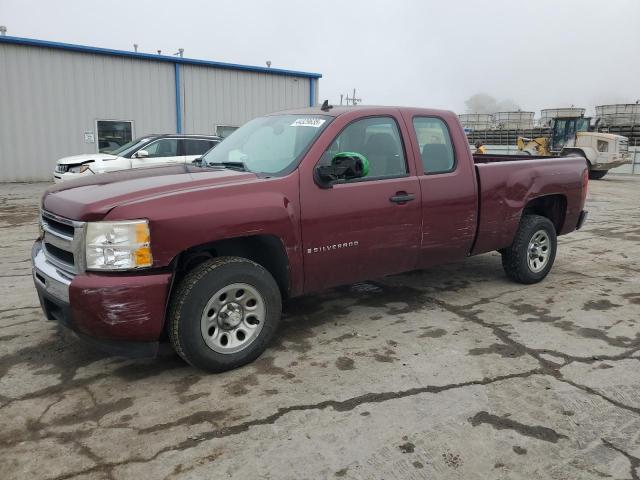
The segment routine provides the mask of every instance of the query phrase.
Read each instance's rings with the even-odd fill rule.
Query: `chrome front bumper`
[[[49,262],[46,258],[40,242],[36,242],[33,247],[32,252],[32,272],[35,284],[51,296],[67,304],[69,303],[69,288],[72,278]]]

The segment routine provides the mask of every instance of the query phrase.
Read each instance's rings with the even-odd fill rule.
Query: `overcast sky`
[[[224,1],[110,0],[106,2],[66,0],[0,0],[0,25],[7,25],[9,35],[128,50],[137,42],[141,51],[171,53],[182,47],[188,57],[265,66],[266,59],[273,61],[271,66],[323,73],[319,96],[337,104],[341,94],[355,89],[366,104],[406,105],[445,108],[463,113],[467,97],[483,91],[501,100],[511,99],[525,111],[573,105],[591,108],[598,103],[631,103],[640,98],[640,0],[458,0],[274,1],[242,0]]]

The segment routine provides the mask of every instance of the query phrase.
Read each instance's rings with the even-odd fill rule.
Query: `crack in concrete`
[[[617,407],[639,415],[640,415],[640,408],[628,405],[621,402],[617,400],[613,399],[602,393],[590,387],[586,386],[565,378],[562,376],[555,378],[561,382],[570,385],[583,391],[589,394],[596,396]]]
[[[438,386],[431,386],[416,387],[402,391],[372,392],[344,400],[327,400],[313,404],[305,404],[282,407],[269,416],[214,430],[189,438],[175,445],[164,447],[148,458],[135,457],[119,462],[107,462],[87,469],[66,474],[56,477],[51,480],[65,480],[75,476],[105,470],[112,471],[117,467],[137,463],[147,463],[157,458],[164,453],[175,451],[183,451],[194,447],[205,441],[233,436],[243,433],[256,426],[271,425],[289,413],[330,408],[337,412],[345,412],[350,411],[363,404],[378,403],[409,397],[426,393],[435,394],[456,389],[474,386],[482,386],[517,378],[526,378],[543,373],[539,369],[488,378]],[[169,428],[178,424],[179,420],[164,425]],[[153,426],[153,432],[158,431],[163,425]],[[200,419],[205,421],[205,412],[201,412]],[[216,418],[206,419],[214,425]],[[209,412],[213,417],[220,412]],[[48,437],[57,437],[57,434],[53,434]]]
[[[36,309],[40,309],[41,308],[38,304],[38,306],[15,307],[6,309],[0,309],[0,315],[4,313],[17,311],[18,310]]]
[[[621,454],[626,457],[630,464],[630,473],[632,480],[640,480],[640,477],[637,472],[638,467],[640,467],[640,458],[631,455],[627,452],[621,448],[617,447],[611,442],[603,438],[601,440],[605,446]]]
[[[491,324],[481,319],[478,315],[480,311],[473,309],[479,305],[486,303],[485,298],[465,306],[455,306],[438,299],[431,298],[432,302],[441,308],[455,314],[460,318],[464,319],[488,329],[506,345],[510,347],[513,351],[526,353],[537,361],[540,365],[542,374],[551,376],[557,380],[570,385],[592,395],[596,396],[621,409],[640,415],[640,408],[628,405],[613,399],[594,389],[565,378],[559,370],[575,361],[594,362],[599,360],[593,358],[589,361],[556,351],[544,349],[535,349],[527,346],[511,338],[510,334],[499,326]],[[609,357],[607,361],[624,360],[629,359],[640,347],[635,347],[623,354]],[[542,357],[541,354],[550,354],[567,359],[563,365],[559,365]],[[605,359],[605,356],[598,356],[598,359]]]

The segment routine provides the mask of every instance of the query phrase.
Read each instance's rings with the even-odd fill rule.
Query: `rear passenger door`
[[[186,163],[190,163],[194,160],[201,157],[201,156],[212,148],[216,146],[219,142],[211,140],[203,139],[185,139],[181,141],[183,146],[182,150]]]
[[[470,252],[477,227],[478,204],[474,166],[469,153],[469,148],[465,135],[453,115],[449,117],[427,116],[405,114],[406,123],[412,134],[412,144],[418,160],[417,165],[422,204],[422,218],[421,245],[418,262],[420,268],[424,268],[432,265],[463,258]]]

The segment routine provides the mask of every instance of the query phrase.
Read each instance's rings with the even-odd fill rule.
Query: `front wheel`
[[[608,172],[607,170],[589,170],[589,179],[594,180],[598,180],[603,178]]]
[[[238,367],[253,361],[263,352],[276,331],[281,315],[281,296],[277,283],[268,271],[255,262],[239,257],[219,257],[201,264],[185,276],[172,296],[169,311],[169,338],[174,349],[182,358],[195,367],[211,372],[220,372]]]
[[[539,282],[545,278],[551,269],[555,259],[557,247],[557,238],[554,225],[548,218],[537,215],[526,215],[522,219],[511,246],[502,251],[502,264],[505,272],[509,278],[519,283],[530,284]]]

